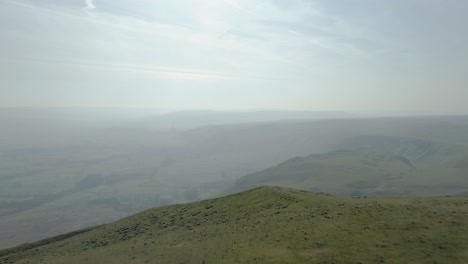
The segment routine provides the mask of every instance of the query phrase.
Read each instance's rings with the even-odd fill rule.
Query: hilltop
[[[199,263],[430,263],[468,263],[468,245],[465,240],[468,233],[468,197],[404,198],[342,198],[322,193],[314,193],[281,187],[262,187],[221,198],[151,209],[113,223],[6,250],[0,251],[0,263]]]

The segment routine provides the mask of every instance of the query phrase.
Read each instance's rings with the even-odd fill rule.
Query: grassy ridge
[[[468,169],[461,166],[459,159],[455,154],[447,155],[450,160],[436,163],[432,161],[427,166],[425,161],[413,161],[403,156],[378,148],[364,148],[298,157],[286,161],[278,165],[259,172],[248,175],[241,178],[227,189],[228,194],[266,185],[275,186],[282,186],[313,191],[320,191],[345,196],[417,196],[454,195],[462,192],[468,188],[466,177]],[[431,161],[432,157],[442,155],[434,151],[426,158]]]
[[[410,198],[344,198],[279,187],[263,187],[221,198],[186,204],[151,209],[109,225],[104,225],[84,233],[36,247],[24,247],[18,250],[1,251],[0,263],[204,263],[435,263],[468,263],[468,257],[468,197]]]

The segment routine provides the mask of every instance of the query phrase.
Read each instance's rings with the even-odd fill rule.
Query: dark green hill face
[[[466,146],[462,144],[443,143],[427,140],[408,138],[384,136],[378,135],[362,135],[345,140],[334,148],[340,150],[358,150],[364,148],[372,148],[387,152],[404,157],[417,167],[428,167],[451,166],[445,163],[449,162],[458,161],[462,157],[468,157],[468,151]],[[459,165],[463,164],[462,159]]]
[[[89,231],[51,239],[45,242],[0,251],[0,263],[435,263],[468,263],[468,245],[465,240],[468,233],[468,197],[418,198],[361,198],[357,199],[337,197],[278,187],[263,187],[218,199],[152,209],[111,224],[97,227]]]
[[[468,173],[468,169],[463,167],[463,158],[460,162],[458,156],[463,152],[457,149],[450,152],[450,148],[437,146],[437,144],[420,141],[412,142],[400,142],[396,144],[379,143],[384,145],[376,146],[371,144],[360,146],[361,141],[355,144],[362,148],[338,151],[326,154],[318,154],[305,157],[299,157],[291,159],[274,167],[243,177],[228,189],[228,192],[236,192],[264,185],[276,185],[314,191],[321,191],[346,196],[427,196],[455,194],[460,193],[468,188],[468,182],[465,177]]]

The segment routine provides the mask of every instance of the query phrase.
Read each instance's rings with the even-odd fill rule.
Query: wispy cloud
[[[313,36],[308,36],[302,33],[292,30],[288,30],[288,32],[299,37],[304,40],[308,43],[321,48],[335,54],[345,57],[359,58],[363,58],[368,57],[369,53],[351,44],[343,42],[339,42],[333,39],[323,37]]]
[[[274,77],[249,74],[238,74],[226,72],[212,71],[202,69],[190,68],[157,66],[149,65],[119,64],[114,64],[98,62],[77,61],[67,60],[42,59],[34,58],[2,58],[2,61],[20,62],[55,65],[61,65],[61,67],[79,67],[106,70],[118,70],[144,72],[152,72],[156,74],[156,77],[171,79],[188,80],[206,80],[235,79],[248,79],[271,80],[289,80],[285,77],[279,76]]]
[[[408,4],[403,0],[389,1],[384,9],[376,4],[363,5],[349,3],[345,6],[324,0],[292,0],[288,1],[266,0],[191,0],[169,1],[139,0],[137,5],[132,1],[0,0],[0,84],[8,79],[11,90],[18,88],[19,95],[26,80],[40,79],[45,98],[56,89],[64,89],[73,77],[79,80],[75,85],[95,96],[94,87],[102,89],[121,89],[122,94],[131,95],[134,86],[153,87],[157,82],[159,91],[170,93],[174,90],[183,90],[187,87],[213,91],[236,91],[238,99],[227,95],[223,105],[232,102],[244,103],[246,98],[255,98],[250,102],[267,107],[274,101],[286,100],[280,90],[288,88],[294,105],[303,99],[304,105],[325,106],[336,98],[336,93],[345,94],[342,104],[353,106],[348,99],[354,96],[361,102],[367,99],[370,105],[377,105],[378,91],[400,87],[434,86],[441,83],[440,76],[445,74],[454,94],[466,91],[466,76],[462,70],[468,39],[463,28],[466,21],[461,3],[438,5],[420,12],[406,11],[407,7],[424,8],[422,4]],[[265,94],[272,94],[272,90],[279,91],[276,99],[265,99]],[[440,14],[439,9],[445,10],[440,20],[433,22],[433,14]],[[170,105],[182,104],[178,95]],[[191,89],[194,98],[201,98],[195,89]],[[128,79],[136,80],[139,84],[121,82]],[[404,76],[394,81],[395,73]],[[125,103],[126,97],[122,95],[122,101],[114,103]],[[441,72],[427,76],[427,72]],[[396,12],[387,13],[389,7]],[[254,97],[251,91],[259,91]]]
[[[230,5],[235,8],[240,9],[241,9],[240,5],[239,4],[236,0],[222,0],[229,5]]]
[[[85,0],[86,8],[87,9],[91,10],[96,8],[95,4],[94,6],[94,1],[92,0]]]

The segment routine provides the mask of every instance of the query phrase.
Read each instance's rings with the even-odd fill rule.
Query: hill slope
[[[186,204],[151,209],[114,223],[32,244],[24,245],[16,248],[0,251],[0,263],[199,263],[375,263],[468,263],[468,245],[465,240],[468,233],[468,197],[414,198],[363,198],[359,199],[343,198],[278,187],[262,187],[245,192],[221,198]]]
[[[334,194],[348,196],[416,196],[453,195],[468,189],[468,183],[466,179],[468,169],[451,162],[444,161],[436,163],[431,159],[430,166],[424,163],[380,148],[368,147],[358,149],[337,151],[324,154],[315,154],[304,157],[297,157],[286,161],[278,165],[259,172],[242,177],[227,189],[227,193],[233,193],[261,186],[268,185],[272,186],[276,185],[313,191],[321,191]],[[441,156],[437,152],[431,156]],[[452,160],[457,155],[451,155]]]

